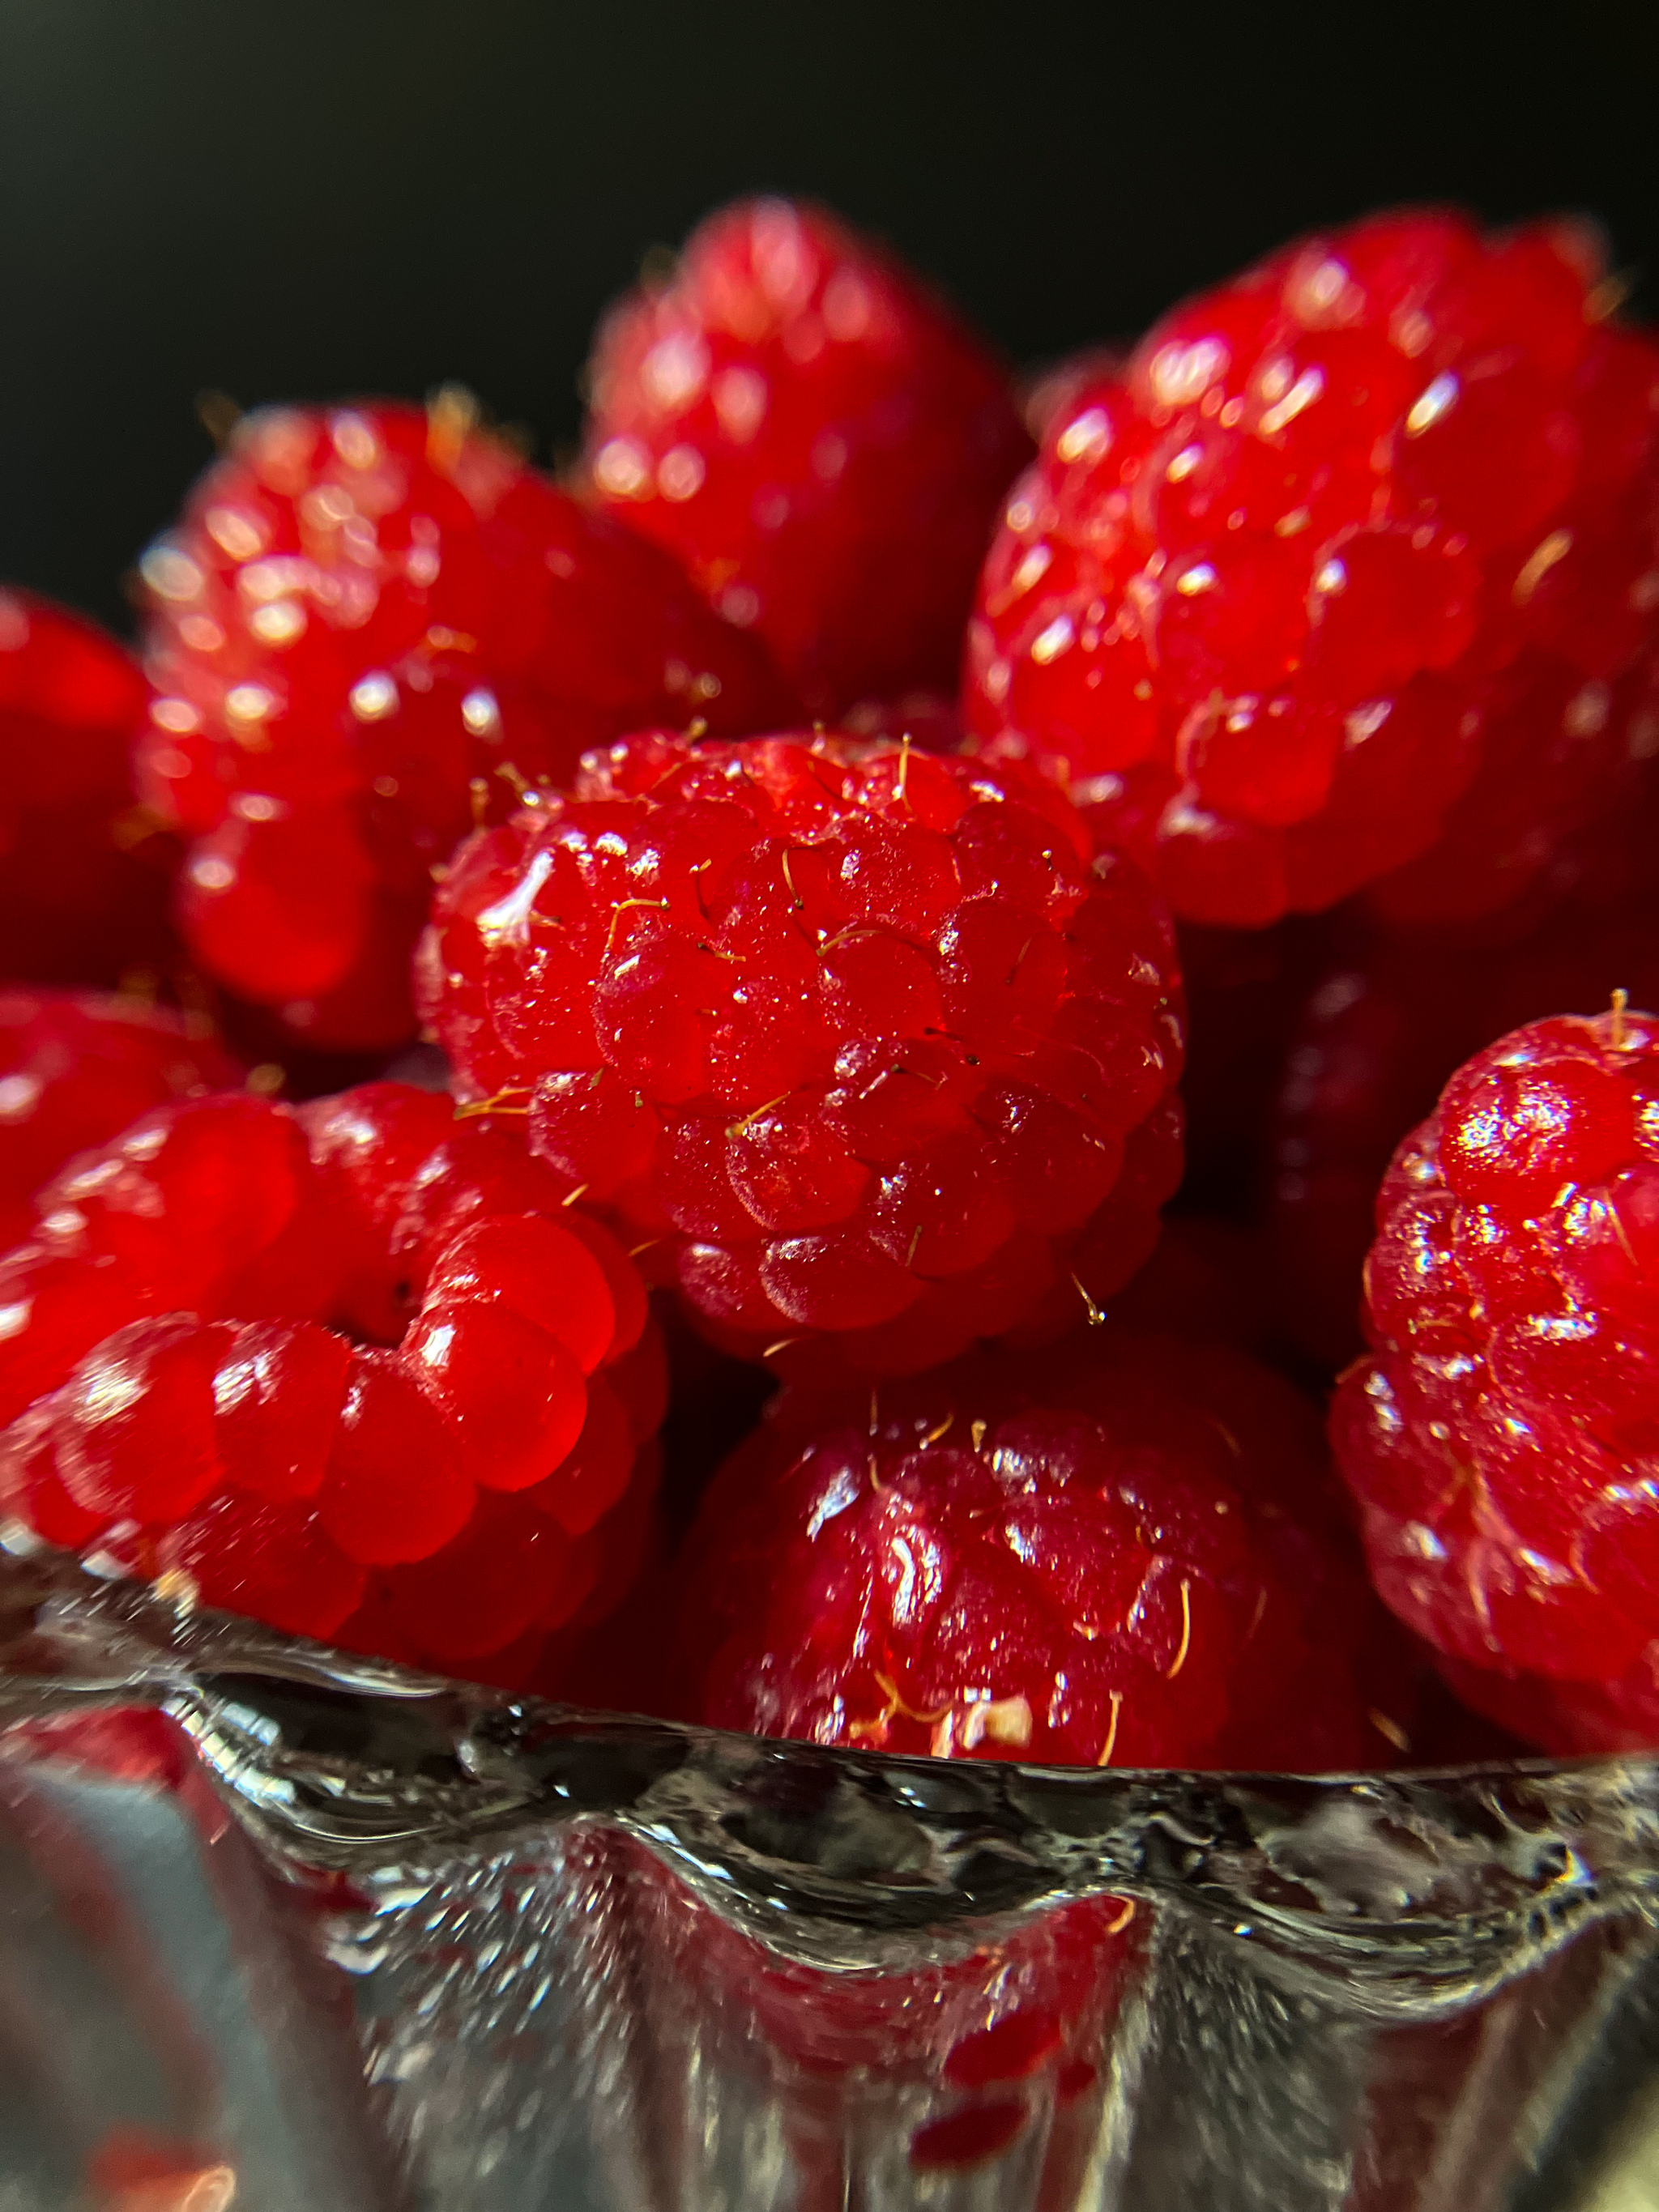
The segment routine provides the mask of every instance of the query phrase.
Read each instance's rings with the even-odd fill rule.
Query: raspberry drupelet
[[[1080,386],[1048,419],[1037,462],[1013,489],[981,579],[965,668],[965,716],[981,744],[1064,762],[1103,840],[1148,855],[1179,915],[1255,927],[1289,910],[1316,911],[1397,870],[1379,896],[1411,919],[1496,908],[1522,890],[1566,830],[1594,811],[1619,770],[1654,654],[1659,595],[1659,347],[1615,322],[1597,241],[1580,226],[1544,222],[1489,239],[1458,214],[1406,210],[1291,245],[1243,276],[1174,310],[1144,338],[1122,371]]]
[[[148,1109],[173,1099],[234,1088],[242,1073],[205,1022],[132,996],[0,987],[0,1251],[25,1237],[33,1220],[32,1196],[71,1155],[113,1137]]]
[[[1030,453],[1007,374],[985,346],[884,251],[817,210],[763,198],[723,209],[693,233],[672,275],[627,295],[600,326],[589,372],[591,402],[586,470],[596,497],[680,557],[716,607],[763,636],[816,714],[839,714],[861,696],[955,684],[963,626],[1000,497]]]
[[[1332,1413],[1340,1465],[1361,1505],[1373,1581],[1387,1603],[1430,1644],[1472,1668],[1575,1686],[1613,1684],[1642,1664],[1659,1632],[1659,1515],[1653,1480],[1659,1414],[1659,1019],[1625,1010],[1621,992],[1607,1015],[1540,1020],[1500,1039],[1455,1073],[1433,1115],[1400,1146],[1377,1200],[1378,1233],[1365,1267],[1365,1324],[1372,1351],[1345,1375]]]
[[[447,1098],[387,1082],[294,1108],[240,1094],[158,1108],[105,1149],[83,1154],[40,1195],[33,1237],[1,1259],[0,1509],[40,1535],[211,1605],[395,1657],[460,1668],[538,1638],[577,1614],[605,1571],[609,1515],[625,1500],[639,1443],[660,1417],[659,1358],[638,1274],[605,1231],[561,1206],[562,1187],[513,1140],[481,1122],[458,1123]]]
[[[1402,1732],[1397,1718],[1372,1719],[1366,1689],[1392,1632],[1364,1589],[1311,1406],[1268,1370],[1224,1348],[1109,1331],[1085,1333],[1033,1358],[993,1352],[867,1393],[792,1394],[717,1477],[676,1568],[682,1609],[671,1666],[690,1717],[709,1724],[886,1751],[1089,1765],[1221,1765],[1313,1769],[1384,1764]],[[1382,1693],[1397,1709],[1412,1687],[1400,1668]]]
[[[0,978],[62,984],[114,985],[133,969],[168,965],[174,948],[167,921],[169,870],[177,854],[136,803],[130,752],[145,714],[146,687],[136,661],[117,641],[86,618],[27,592],[0,588]]]
[[[568,497],[473,422],[465,403],[447,394],[426,410],[400,403],[268,410],[246,417],[191,494],[179,524],[143,557],[154,698],[137,760],[146,801],[192,842],[181,879],[180,920],[205,969],[242,998],[282,1009],[305,1042],[340,1048],[392,1043],[410,1032],[407,959],[430,892],[429,872],[483,810],[499,817],[520,780],[568,772],[584,749],[647,720],[705,721],[729,732],[763,726],[789,697],[755,642],[710,614],[667,556]]]
[[[454,1066],[459,1095],[525,1113],[530,1148],[640,1238],[647,1263],[727,1346],[753,1352],[830,1336],[854,1367],[918,1369],[1018,1325],[1062,1327],[1116,1290],[1153,1247],[1159,1206],[1178,1180],[1182,1011],[1170,930],[1156,896],[1132,866],[1110,856],[1089,864],[1085,825],[1056,791],[1030,773],[822,733],[726,744],[644,732],[587,760],[572,795],[534,793],[515,818],[461,847],[439,892],[419,964],[424,1014]]]

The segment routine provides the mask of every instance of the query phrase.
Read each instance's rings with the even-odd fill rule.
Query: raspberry
[[[1374,1583],[1388,1604],[1431,1644],[1473,1666],[1582,1685],[1614,1682],[1659,1632],[1659,1517],[1647,1476],[1659,1429],[1659,1019],[1625,1012],[1620,993],[1608,1015],[1540,1020],[1502,1038],[1456,1071],[1433,1115],[1401,1145],[1377,1200],[1378,1233],[1366,1265],[1365,1327],[1373,1351],[1343,1378],[1332,1415],[1339,1461],[1361,1505]]]
[[[406,963],[430,890],[428,874],[482,809],[505,811],[514,781],[572,769],[581,750],[642,721],[703,717],[726,732],[761,726],[787,699],[753,642],[709,615],[665,556],[574,501],[472,424],[453,396],[426,411],[402,404],[268,410],[244,419],[226,453],[196,486],[178,526],[142,562],[151,610],[148,661],[156,692],[138,762],[147,801],[193,842],[181,881],[180,919],[205,969],[244,998],[280,1008],[306,1041],[337,1048],[392,1044],[410,1031]]]
[[[1295,1337],[1334,1368],[1359,1351],[1360,1269],[1373,1233],[1374,1196],[1399,1137],[1431,1111],[1440,1089],[1461,1063],[1497,1035],[1568,1006],[1587,1012],[1606,1004],[1613,986],[1625,986],[1638,1005],[1659,1005],[1659,911],[1650,862],[1659,811],[1653,793],[1577,841],[1566,862],[1579,876],[1517,938],[1492,939],[1489,933],[1438,931],[1432,939],[1347,928],[1310,992],[1286,1055],[1271,1139],[1273,1169],[1267,1221],[1277,1256],[1284,1321]]]
[[[538,793],[514,820],[464,845],[439,893],[421,962],[424,1012],[454,1066],[459,1094],[526,1112],[530,1147],[651,1245],[651,1266],[729,1346],[750,1350],[830,1334],[854,1365],[920,1368],[1020,1323],[1069,1320],[1124,1282],[1156,1240],[1158,1208],[1178,1178],[1182,1018],[1170,934],[1154,897],[1132,866],[1114,859],[1087,866],[1084,826],[1058,793],[1024,773],[821,734],[722,745],[646,732],[587,761],[572,797]]]
[[[963,629],[1000,495],[1030,453],[1006,373],[975,336],[884,251],[818,210],[763,198],[725,208],[692,234],[675,273],[624,298],[600,326],[589,372],[592,408],[586,467],[596,496],[681,558],[717,608],[763,637],[816,713],[838,714],[861,696],[955,684]]]
[[[46,982],[111,985],[137,967],[167,965],[173,951],[166,921],[169,850],[136,806],[128,754],[145,711],[143,675],[126,652],[90,621],[26,592],[0,590],[0,975]]]
[[[184,1101],[155,1109],[103,1151],[84,1154],[40,1194],[33,1238],[0,1259],[0,1301],[9,1318],[0,1363],[0,1492],[9,1511],[44,1537],[280,1628],[443,1665],[465,1665],[567,1621],[589,1596],[605,1564],[606,1516],[628,1489],[641,1413],[652,1413],[643,1285],[606,1231],[561,1206],[559,1186],[515,1142],[482,1122],[456,1123],[449,1100],[403,1085],[380,1083],[297,1109],[243,1095]]]
[[[981,578],[966,668],[966,717],[982,744],[1065,762],[1105,840],[1150,854],[1176,913],[1194,920],[1257,927],[1288,910],[1317,911],[1409,862],[1398,904],[1417,916],[1493,907],[1517,894],[1574,820],[1588,818],[1618,773],[1655,647],[1659,520],[1659,351],[1646,335],[1611,324],[1596,242],[1560,222],[1485,240],[1458,214],[1403,211],[1289,246],[1248,274],[1176,309],[1144,338],[1122,373],[1089,382],[1050,416],[1037,463],[1014,489]]]
[[[866,1395],[790,1399],[715,1480],[678,1567],[684,1604],[673,1674],[700,1722],[896,1752],[1074,1765],[1334,1766],[1374,1764],[1384,1747],[1358,1686],[1370,1636],[1362,1575],[1344,1554],[1342,1527],[1312,1410],[1287,1386],[1239,1354],[1167,1339],[1086,1334],[1036,1358],[988,1354]]]
[[[204,1023],[131,997],[0,988],[0,1251],[23,1238],[33,1218],[31,1195],[73,1154],[114,1136],[147,1109],[168,1100],[235,1086],[241,1073]]]

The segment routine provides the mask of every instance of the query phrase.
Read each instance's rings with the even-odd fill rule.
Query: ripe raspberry
[[[734,1348],[832,1334],[854,1364],[920,1368],[1021,1322],[1070,1319],[1125,1281],[1155,1242],[1158,1208],[1179,1176],[1180,1004],[1169,926],[1141,878],[1121,860],[1086,865],[1084,827],[1062,799],[1033,776],[838,737],[779,737],[738,747],[646,732],[586,763],[574,797],[535,793],[515,820],[463,846],[438,896],[420,962],[423,1007],[467,1098],[519,1102],[532,1150],[652,1244],[651,1267]]]
[[[574,502],[472,424],[453,397],[424,411],[405,404],[268,410],[245,419],[227,453],[197,484],[177,527],[142,562],[151,611],[148,659],[156,693],[138,763],[148,802],[194,842],[182,878],[181,920],[205,969],[245,998],[280,1008],[307,1041],[338,1048],[392,1043],[410,1031],[406,965],[430,888],[428,872],[472,823],[472,781],[480,807],[507,811],[514,780],[568,771],[583,750],[644,720],[703,718],[732,732],[764,725],[785,696],[754,643],[708,613],[665,556]]]
[[[204,1023],[135,998],[0,988],[0,1252],[25,1237],[33,1218],[32,1195],[71,1155],[118,1134],[147,1109],[167,1101],[237,1086],[241,1073]]]
[[[1555,839],[1601,801],[1628,744],[1627,718],[1654,653],[1659,595],[1659,348],[1610,322],[1598,246],[1578,228],[1539,224],[1487,240],[1457,214],[1406,211],[1289,246],[1253,271],[1176,309],[1144,338],[1125,369],[1083,388],[1049,421],[1037,464],[1014,489],[981,580],[966,665],[966,717],[984,744],[1064,761],[1106,841],[1151,854],[1176,911],[1195,920],[1258,927],[1289,909],[1316,911],[1423,854],[1399,897],[1417,915],[1501,903],[1547,860]]]
[[[816,713],[839,714],[861,696],[954,684],[973,587],[1002,493],[1030,453],[1006,373],[979,340],[884,250],[817,210],[764,198],[725,208],[693,233],[674,275],[625,297],[599,327],[590,370],[592,410],[586,466],[596,496],[682,559],[716,608],[762,635]]]
[[[166,965],[173,950],[166,919],[171,850],[135,806],[129,754],[146,708],[143,678],[130,655],[93,623],[29,593],[0,590],[0,976],[49,982],[109,985],[137,967]]]
[[[1170,1340],[1088,1334],[1034,1359],[988,1354],[870,1395],[790,1400],[716,1479],[678,1566],[684,1610],[672,1669],[695,1718],[711,1724],[898,1752],[1082,1765],[1338,1766],[1373,1765],[1386,1749],[1358,1685],[1372,1631],[1361,1574],[1344,1554],[1342,1526],[1312,1411],[1292,1389],[1239,1354]]]
[[[1374,1232],[1374,1196],[1398,1139],[1427,1115],[1452,1073],[1493,1036],[1567,1006],[1588,1012],[1607,1003],[1612,988],[1623,985],[1639,1005],[1659,1005],[1659,891],[1650,860],[1659,823],[1659,795],[1650,792],[1645,804],[1631,806],[1578,841],[1563,861],[1577,874],[1528,928],[1497,939],[1488,931],[1395,935],[1348,924],[1310,990],[1282,1064],[1282,1083],[1271,1134],[1272,1174],[1266,1220],[1276,1257],[1283,1321],[1292,1335],[1334,1368],[1359,1351],[1360,1267]]]
[[[1373,1579],[1387,1603],[1432,1645],[1474,1666],[1576,1683],[1609,1683],[1626,1673],[1659,1630],[1659,1518],[1648,1476],[1659,1429],[1659,1019],[1624,1012],[1621,994],[1608,1015],[1541,1020],[1502,1038],[1455,1073],[1433,1115],[1401,1144],[1377,1200],[1378,1235],[1366,1265],[1365,1327],[1374,1351],[1344,1376],[1332,1415],[1339,1462],[1362,1507]]]
[[[384,1083],[295,1109],[241,1095],[177,1103],[150,1112],[103,1152],[85,1154],[40,1195],[33,1238],[0,1259],[0,1302],[9,1318],[0,1362],[0,1496],[8,1511],[41,1535],[288,1630],[462,1668],[575,1614],[605,1565],[605,1519],[629,1483],[638,1413],[659,1411],[636,1373],[646,1316],[643,1285],[605,1231],[560,1206],[557,1183],[511,1139],[481,1122],[457,1124],[447,1098]]]

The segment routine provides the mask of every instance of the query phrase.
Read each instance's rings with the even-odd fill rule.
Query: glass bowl
[[[43,1553],[0,1556],[0,2203],[6,2212],[1634,2212],[1659,2204],[1659,1762],[1646,1757],[1333,1778],[1065,1770],[857,1754],[573,1711],[353,1659],[216,1614],[190,1614]]]

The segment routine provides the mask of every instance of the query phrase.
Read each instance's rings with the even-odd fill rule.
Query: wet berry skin
[[[47,1541],[99,1555],[170,1590],[277,1626],[462,1673],[507,1646],[526,1647],[577,1614],[605,1573],[609,1515],[628,1492],[638,1445],[659,1419],[659,1357],[639,1277],[605,1231],[561,1205],[559,1186],[512,1140],[480,1121],[457,1121],[447,1098],[386,1082],[295,1109],[240,1093],[182,1101],[151,1111],[103,1150],[84,1153],[40,1194],[32,1237],[0,1258],[0,1300],[10,1322],[0,1359],[0,1502]]]
[[[570,498],[473,423],[453,396],[424,410],[400,403],[269,410],[248,417],[191,493],[178,523],[141,563],[149,607],[146,658],[155,691],[137,763],[148,805],[191,842],[179,885],[179,919],[199,964],[240,997],[279,1009],[304,1042],[332,1048],[380,1046],[410,1034],[407,958],[430,891],[429,871],[477,817],[509,810],[518,781],[568,771],[583,749],[645,720],[703,719],[724,732],[763,726],[788,696],[753,641],[709,614],[668,558]]]
[[[1016,1327],[1061,1326],[1117,1289],[1152,1247],[1158,1206],[1177,1181],[1182,1018],[1170,930],[1153,893],[1128,863],[1087,860],[1084,825],[1058,793],[1030,774],[821,733],[724,744],[645,732],[588,760],[571,797],[549,793],[460,848],[437,896],[420,963],[423,1014],[453,1064],[459,1095],[522,1114],[531,1150],[623,1222],[644,1262],[724,1344],[745,1352],[829,1343],[853,1367],[916,1370]]]
[[[1286,1050],[1269,1132],[1266,1224],[1274,1255],[1282,1322],[1291,1335],[1335,1369],[1362,1349],[1359,1319],[1361,1267],[1373,1234],[1375,1194],[1399,1138],[1431,1112],[1441,1089],[1458,1066],[1498,1035],[1565,1009],[1588,1016],[1606,1006],[1617,987],[1639,1006],[1659,1004],[1659,892],[1650,860],[1659,825],[1659,794],[1645,778],[1615,814],[1576,841],[1561,862],[1572,874],[1524,927],[1445,928],[1400,933],[1352,912],[1332,934],[1323,973],[1310,980]]]
[[[672,275],[628,295],[601,324],[589,370],[592,409],[584,469],[596,497],[679,557],[716,607],[763,636],[816,714],[839,714],[861,696],[954,684],[973,587],[1002,493],[1031,453],[1006,373],[979,340],[884,250],[819,210],[776,199],[739,202],[714,214],[692,234]]]
[[[1456,1071],[1433,1115],[1401,1145],[1377,1200],[1377,1236],[1365,1267],[1365,1328],[1372,1350],[1344,1376],[1332,1413],[1338,1461],[1361,1507],[1373,1580],[1389,1606],[1427,1641],[1468,1667],[1578,1686],[1613,1683],[1638,1667],[1659,1630],[1659,1514],[1650,1479],[1659,1423],[1659,1019],[1614,1008],[1604,1016],[1538,1021],[1500,1039]]]
[[[130,754],[146,709],[143,676],[128,651],[87,618],[26,592],[0,589],[0,978],[58,984],[112,986],[132,970],[170,965],[175,949],[167,922],[169,871],[177,853],[136,805]]]
[[[1624,759],[1659,619],[1659,350],[1647,334],[1611,322],[1598,244],[1580,228],[1549,222],[1488,238],[1455,213],[1405,210],[1291,245],[1246,274],[1175,309],[1144,338],[1122,370],[1082,381],[1048,417],[1038,461],[1013,489],[981,580],[965,666],[964,715],[981,744],[1064,762],[1103,840],[1148,855],[1178,915],[1255,927],[1288,911],[1319,911],[1368,884],[1396,917],[1419,921],[1495,908],[1522,890],[1565,831],[1595,811]]]
[[[21,1240],[33,1220],[32,1194],[74,1154],[116,1135],[147,1109],[172,1099],[235,1088],[242,1072],[204,1022],[131,996],[0,986],[0,1251]]]
[[[1080,1335],[1035,1358],[988,1354],[866,1394],[792,1394],[718,1476],[677,1567],[682,1610],[671,1676],[697,1720],[757,1733],[897,1752],[1073,1765],[1337,1767],[1381,1763],[1389,1746],[1368,1715],[1369,1646],[1380,1642],[1310,1409],[1288,1385],[1228,1350],[1106,1330]],[[1395,1701],[1409,1689],[1403,1673],[1380,1694]]]

